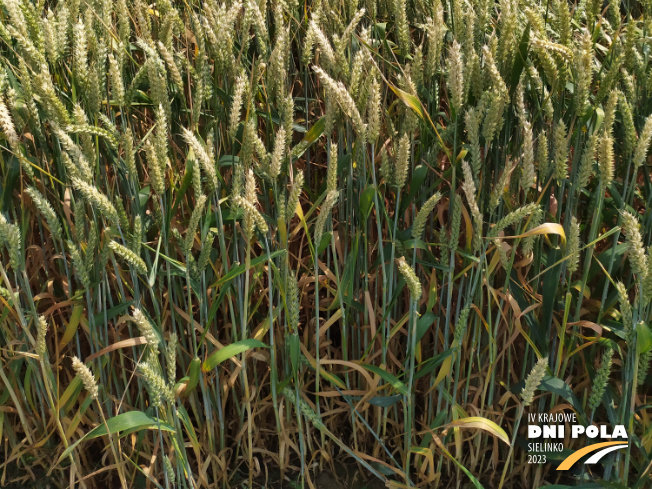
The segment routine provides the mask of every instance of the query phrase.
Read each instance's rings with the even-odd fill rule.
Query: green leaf
[[[248,350],[257,347],[264,348],[268,348],[269,346],[259,340],[253,339],[244,339],[226,346],[215,352],[202,364],[202,369],[204,372],[208,372],[224,361]]]
[[[199,379],[199,375],[201,363],[201,358],[195,357],[191,362],[189,368],[189,379],[185,389],[184,395],[188,396],[187,395],[195,389],[198,383]]]
[[[518,84],[527,59],[528,53],[530,32],[531,30],[529,25],[527,25],[524,30],[519,47],[518,55],[515,58],[512,70],[510,84],[511,84],[510,92],[512,95]]]
[[[415,373],[414,379],[416,380],[424,376],[433,372],[437,366],[438,366],[447,358],[453,354],[453,350],[450,348],[440,353],[422,363],[423,366]]]
[[[376,189],[373,185],[369,185],[363,192],[360,198],[360,209],[364,217],[365,222],[367,220],[370,214]]]
[[[636,327],[637,351],[638,355],[648,352],[652,347],[652,333],[647,325],[643,322],[639,322]]]
[[[229,282],[239,275],[245,272],[246,268],[246,264],[241,264],[234,267],[226,274],[210,286],[211,288],[215,287],[219,287]],[[285,248],[274,252],[269,255],[263,255],[253,259],[250,262],[250,270],[268,261],[269,260],[286,253]],[[210,315],[208,323],[212,318]]]
[[[298,333],[292,333],[287,336],[286,339],[289,348],[290,360],[292,368],[292,375],[295,375],[299,367],[300,353],[300,339]]]
[[[401,195],[401,212],[404,212],[407,207],[411,205],[415,200],[414,198],[418,192],[422,192],[423,188],[422,186],[429,172],[429,168],[425,165],[418,165],[414,168],[410,185],[410,190],[407,196]]]
[[[173,432],[175,431],[173,427],[166,423],[162,422],[158,418],[153,418],[141,411],[131,411],[129,412],[120,414],[107,420],[106,424],[101,424],[89,432],[76,442],[68,447],[62,454],[59,459],[60,461],[67,457],[75,448],[80,443],[85,440],[90,440],[107,434],[107,425],[109,434],[114,434],[125,431],[129,433],[145,429],[160,429],[164,431]]]
[[[586,418],[580,402],[567,384],[561,379],[547,375],[544,378],[539,387],[540,390],[550,392],[558,395],[564,398],[576,411],[580,420],[584,423],[586,422]]]
[[[317,245],[317,254],[321,254],[328,246],[332,237],[332,232],[329,231],[324,233],[323,234],[321,238],[320,243],[316,243]]]
[[[293,147],[291,153],[293,158],[296,159],[300,158],[307,149],[320,137],[324,130],[326,117],[322,117],[315,123],[305,135],[303,139],[297,145]]]
[[[386,382],[394,387],[398,392],[404,396],[408,396],[409,392],[406,385],[397,378],[392,374],[373,365],[365,364],[359,364],[364,368],[378,375]]]
[[[428,329],[434,322],[437,316],[437,315],[431,312],[427,312],[422,316],[418,319],[417,323],[416,342],[418,343],[424,335]]]

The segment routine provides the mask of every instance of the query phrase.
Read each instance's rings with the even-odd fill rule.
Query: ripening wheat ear
[[[37,330],[36,351],[37,355],[43,360],[47,351],[46,339],[46,335],[48,328],[47,322],[43,316],[39,316],[37,323]]]
[[[81,379],[85,389],[89,392],[89,394],[92,398],[97,399],[98,397],[98,388],[94,376],[90,370],[77,356],[72,358],[72,366],[76,373]]]
[[[640,226],[637,218],[626,210],[622,215],[622,228],[625,235],[628,248],[629,259],[632,271],[640,280],[644,280],[647,273],[647,256],[644,249],[642,236],[640,230]]]
[[[19,139],[15,129],[14,124],[8,109],[3,100],[3,96],[0,96],[0,127],[3,131],[7,139],[12,150],[16,151],[19,143]]]
[[[208,178],[208,190],[212,192],[216,189],[218,184],[217,173],[213,162],[204,146],[199,141],[192,132],[182,127],[182,134],[185,141],[193,150]]]
[[[538,360],[538,361],[531,371],[526,380],[525,385],[521,393],[524,406],[529,406],[532,402],[534,398],[534,394],[538,388],[545,375],[548,364],[548,357],[546,357]]]
[[[146,340],[148,345],[154,350],[158,351],[159,339],[158,334],[155,332],[154,327],[149,320],[142,312],[139,308],[135,308],[133,312],[131,317],[132,321],[136,324],[142,336],[144,336]]]
[[[408,288],[411,296],[414,301],[418,301],[421,297],[422,293],[422,287],[420,282],[415,272],[412,268],[406,261],[404,257],[400,257],[397,261],[398,270],[404,278]]]
[[[46,221],[54,238],[59,240],[61,237],[61,225],[56,213],[46,198],[34,187],[27,187],[26,192],[32,199],[38,211],[42,214]]]
[[[10,259],[10,263],[13,269],[18,272],[20,263],[20,259],[22,248],[22,240],[20,230],[18,226],[7,221],[4,215],[0,214],[0,243],[4,244],[9,254]]]
[[[652,136],[652,114],[646,120],[643,130],[641,131],[639,139],[634,151],[633,162],[638,169],[645,161]]]
[[[324,70],[317,66],[313,66],[313,70],[317,74],[324,85],[329,96],[334,97],[341,109],[352,121],[354,127],[360,138],[364,138],[366,131],[366,124],[364,124],[362,118],[354,101],[349,92],[341,82],[337,82],[327,74]]]
[[[100,213],[104,217],[115,224],[119,224],[118,212],[110,200],[95,187],[76,177],[72,177],[71,180],[75,189],[80,192],[83,198],[94,206]]]
[[[191,215],[183,244],[183,250],[185,255],[189,254],[194,242],[195,234],[198,225],[202,215],[204,206],[207,200],[206,196],[202,194],[198,197]]]
[[[419,211],[415,219],[412,230],[412,236],[416,239],[420,239],[423,232],[425,228],[428,217],[435,207],[437,203],[441,198],[441,194],[438,192],[429,198]]]
[[[321,242],[325,226],[327,219],[330,215],[332,209],[337,202],[339,197],[339,191],[333,190],[328,192],[328,193],[316,221],[314,235],[314,245],[317,250]]]
[[[248,80],[246,74],[243,69],[236,79],[230,112],[229,127],[229,133],[231,138],[235,138],[240,119],[240,113],[244,98],[248,85]]]
[[[108,245],[113,251],[116,254],[122,258],[133,267],[134,270],[143,275],[147,275],[147,268],[145,263],[138,255],[128,248],[114,241],[110,241]]]

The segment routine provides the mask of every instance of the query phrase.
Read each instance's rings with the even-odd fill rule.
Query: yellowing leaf
[[[447,425],[449,427],[474,428],[486,431],[492,434],[509,445],[510,443],[509,439],[505,431],[493,421],[482,417],[467,417],[452,422]]]
[[[563,226],[557,223],[544,223],[522,234],[513,236],[504,236],[499,239],[514,239],[523,238],[536,235],[544,235],[555,234],[560,236],[565,246],[566,242],[566,238]]]

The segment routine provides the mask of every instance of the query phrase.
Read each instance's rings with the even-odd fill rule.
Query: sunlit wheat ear
[[[614,175],[614,160],[613,139],[606,130],[604,131],[598,142],[597,155],[598,153],[598,161],[599,175],[604,187],[608,187],[612,182]]]
[[[294,333],[298,331],[299,324],[300,304],[300,292],[295,274],[290,272],[287,279],[287,288],[286,301],[288,313],[287,319],[290,333]]]
[[[8,109],[4,102],[2,97],[0,95],[0,127],[3,131],[9,143],[9,146],[15,151],[17,150],[19,143],[19,139],[15,129],[14,124]]]
[[[199,141],[192,132],[182,127],[182,134],[185,141],[193,150],[200,163],[207,177],[208,189],[212,193],[217,187],[218,181],[215,166],[206,149]]]
[[[92,182],[93,174],[91,167],[86,157],[79,147],[74,142],[70,136],[56,124],[52,124],[52,128],[54,133],[56,134],[65,150],[72,158],[75,164],[78,173],[85,183],[88,183]]]
[[[317,74],[324,85],[328,95],[334,97],[343,112],[350,118],[359,138],[364,139],[366,131],[366,127],[353,99],[348,91],[341,82],[337,82],[327,74],[324,70],[317,66],[313,66],[313,71]]]
[[[98,398],[98,388],[94,376],[90,370],[78,357],[74,356],[72,359],[72,366],[78,377],[79,376],[86,390],[92,398]]]
[[[449,51],[448,64],[448,81],[451,105],[457,114],[464,103],[464,65],[462,57],[461,47],[457,41],[453,41],[452,45]]]
[[[618,91],[613,89],[610,93],[604,108],[604,113],[603,128],[606,133],[611,137],[613,137],[613,129],[616,118],[616,111],[618,103]]]
[[[275,138],[273,151],[270,156],[269,169],[269,173],[272,180],[275,180],[279,176],[284,156],[286,139],[286,133],[284,128],[280,127],[277,132]]]
[[[539,178],[544,184],[550,173],[550,163],[548,151],[548,140],[545,132],[543,130],[538,137],[537,144],[536,159],[537,165],[539,172]]]
[[[506,187],[508,187],[511,176],[513,169],[507,166],[505,166],[497,182],[493,187],[490,195],[489,204],[489,209],[492,215],[494,213],[502,200]]]
[[[119,64],[118,63],[113,55],[110,53],[108,57],[109,61],[109,76],[111,88],[111,92],[114,100],[120,107],[124,105],[125,92],[123,80]]]
[[[446,35],[447,27],[444,21],[444,9],[441,2],[437,1],[434,5],[434,17],[428,17],[424,26],[423,26],[427,34],[426,55],[425,71],[424,75],[426,79],[431,79],[434,75],[440,64],[441,53],[444,36]]]
[[[530,203],[515,210],[500,219],[490,231],[490,236],[493,237],[498,236],[499,232],[508,227],[516,224],[532,214],[538,211],[540,205],[536,203]]]
[[[172,333],[169,337],[166,349],[166,361],[168,380],[173,386],[176,379],[176,351],[178,340],[176,333]]]
[[[468,108],[464,116],[464,121],[469,140],[470,147],[471,163],[473,170],[473,176],[477,179],[482,165],[480,141],[480,124],[481,116],[475,108]]]
[[[593,167],[598,145],[598,133],[594,132],[589,138],[581,158],[577,176],[577,185],[579,189],[586,188],[593,174]]]
[[[255,37],[259,53],[266,55],[269,38],[265,17],[259,8],[258,3],[254,0],[247,0],[244,2],[245,12],[245,23],[251,24],[255,33]]]
[[[88,272],[81,254],[76,244],[69,240],[68,239],[67,244],[68,250],[72,259],[73,267],[78,279],[86,290],[90,289],[91,285],[90,278]]]
[[[248,79],[245,72],[241,71],[236,80],[230,111],[229,128],[229,133],[232,138],[235,138],[240,119],[242,105],[248,85]]]
[[[644,280],[647,273],[647,258],[643,244],[643,240],[640,230],[640,225],[637,218],[625,210],[622,215],[622,229],[626,237],[627,247],[632,272],[636,275],[639,280]]]
[[[592,65],[593,59],[593,43],[589,31],[584,31],[581,36],[579,45],[574,57],[574,62],[577,75],[577,80],[575,88],[575,104],[576,110],[579,116],[584,115],[589,106],[588,101],[589,90],[591,86],[593,71]]]
[[[293,218],[295,214],[297,206],[299,203],[301,194],[303,190],[304,180],[304,175],[302,171],[300,171],[294,175],[294,181],[291,187],[287,202],[287,210],[286,212],[288,220]]]
[[[141,258],[128,248],[114,241],[110,241],[108,245],[113,251],[117,255],[124,259],[135,270],[139,273],[143,275],[147,275],[147,268],[145,262]]]
[[[478,206],[476,198],[476,189],[471,169],[467,161],[462,159],[462,166],[464,177],[464,181],[462,184],[462,188],[465,194],[474,222],[474,249],[478,249],[481,244],[480,237],[482,233],[483,223],[483,218]]]
[[[461,229],[462,219],[462,210],[463,204],[461,196],[456,192],[453,199],[453,213],[451,218],[450,233],[450,239],[448,243],[450,250],[456,251],[459,245],[459,241]],[[444,255],[448,255],[448,253],[444,253]]]
[[[327,191],[337,190],[337,177],[338,155],[338,147],[336,143],[330,142],[329,155],[327,170],[327,176],[326,180],[327,184]]]
[[[405,133],[398,142],[398,146],[396,152],[393,171],[394,183],[399,190],[400,191],[405,185],[408,173],[410,152],[411,144],[409,135]]]
[[[80,18],[73,28],[73,72],[78,82],[83,87],[87,87],[89,72],[88,67],[86,29],[84,24]]]
[[[207,198],[205,195],[200,195],[197,199],[190,218],[183,245],[184,254],[189,254],[193,246],[196,230],[202,215]]]
[[[132,314],[131,319],[137,326],[142,336],[144,336],[148,344],[153,350],[158,351],[159,339],[158,334],[155,332],[154,327],[146,316],[142,312],[139,308],[135,308]]]
[[[171,79],[178,88],[179,90],[183,90],[183,81],[182,77],[174,60],[173,54],[168,50],[162,42],[158,41],[157,43],[157,47],[162,58],[165,62],[167,69]]]
[[[26,192],[32,199],[35,206],[47,222],[49,228],[54,239],[61,239],[61,225],[56,213],[46,198],[34,187],[27,187]]]
[[[580,236],[580,226],[578,221],[575,216],[573,216],[568,230],[567,247],[567,253],[570,257],[568,261],[567,269],[571,274],[578,270],[579,264]]]
[[[46,335],[48,328],[47,322],[43,316],[39,316],[37,323],[36,353],[41,359],[45,359],[45,356],[47,352],[46,339]]]
[[[535,392],[539,387],[545,375],[548,364],[548,357],[546,357],[538,360],[526,379],[524,388],[521,393],[521,397],[523,401],[523,405],[527,407],[533,402]]]
[[[338,191],[334,190],[333,191],[329,191],[322,205],[319,216],[318,216],[315,224],[314,237],[314,245],[317,250],[321,242],[326,222],[329,217],[334,206],[337,202],[339,197]]]
[[[406,262],[404,257],[400,257],[397,261],[398,270],[404,278],[408,288],[411,296],[414,301],[419,301],[422,295],[422,287],[420,282],[415,272],[410,265]]]
[[[647,117],[634,151],[633,161],[637,169],[645,162],[648,151],[649,146],[652,139],[652,115]]]
[[[553,141],[554,155],[553,159],[554,163],[554,174],[556,179],[560,181],[567,178],[568,149],[567,130],[564,121],[560,119],[557,123],[553,131]]]
[[[612,358],[614,352],[612,348],[607,348],[602,355],[601,363],[596,372],[593,382],[591,393],[587,402],[587,406],[591,412],[598,407],[602,399],[608,383],[612,362]]]
[[[534,152],[533,135],[531,123],[527,120],[522,122],[523,132],[523,144],[522,169],[520,183],[521,186],[525,191],[533,187],[535,183],[536,173],[534,161]]]
[[[118,212],[110,200],[95,187],[85,182],[78,178],[73,177],[71,180],[74,188],[80,193],[85,200],[93,205],[100,214],[108,220],[115,224],[119,224]]]
[[[324,65],[330,69],[334,70],[338,70],[336,54],[331,44],[326,35],[319,26],[315,18],[312,18],[309,24],[309,37],[307,40],[311,41],[313,45],[319,48],[321,61]],[[306,59],[312,56],[310,55],[304,55]],[[305,47],[308,47],[307,42]]]
[[[416,239],[420,239],[426,226],[428,217],[434,209],[436,205],[441,198],[441,194],[437,192],[428,199],[423,205],[417,214],[413,224],[412,231],[412,236]]]
[[[380,132],[381,114],[381,86],[377,79],[374,78],[371,84],[369,95],[369,100],[367,104],[367,135],[370,142],[373,143],[377,140]]]

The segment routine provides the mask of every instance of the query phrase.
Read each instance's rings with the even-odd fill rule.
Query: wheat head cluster
[[[390,487],[650,487],[652,472],[652,377],[647,376],[652,354],[652,186],[648,153],[652,133],[652,0],[551,0],[0,0],[0,486],[160,488],[319,487],[318,475],[340,463],[354,468],[368,484],[381,482]],[[528,463],[525,422],[528,413],[573,412],[581,424],[623,424],[629,445],[602,464],[554,471],[563,454],[548,454],[547,464]],[[584,440],[565,440],[567,451],[583,447]]]

